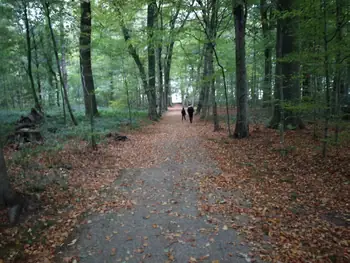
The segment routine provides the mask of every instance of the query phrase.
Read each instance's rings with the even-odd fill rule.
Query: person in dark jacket
[[[183,106],[181,113],[182,115],[182,122],[185,118],[186,121],[186,112]]]
[[[192,105],[190,105],[187,110],[189,116],[190,122],[191,124],[193,119],[194,107],[193,109]]]

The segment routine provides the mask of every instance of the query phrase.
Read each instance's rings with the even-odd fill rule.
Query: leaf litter
[[[220,201],[213,204],[208,204],[208,199],[205,195],[201,200],[202,210],[208,213],[221,213],[232,217],[232,228],[239,230],[249,243],[255,247],[255,254],[269,262],[350,262],[350,194],[350,147],[349,143],[336,147],[329,147],[328,157],[324,159],[321,155],[319,149],[322,142],[318,141],[313,141],[308,129],[299,131],[288,131],[285,136],[287,153],[285,156],[281,155],[281,147],[279,143],[279,134],[275,131],[257,125],[250,128],[252,130],[250,138],[241,140],[228,139],[225,131],[214,133],[207,130],[202,132],[202,136],[206,138],[204,144],[212,158],[216,160],[224,174],[217,177],[209,177],[201,182],[201,193],[207,193],[218,189],[233,193],[239,190],[241,196],[234,195],[224,197],[224,202]],[[248,219],[242,222],[239,217],[243,215]]]
[[[180,141],[195,136],[204,138],[203,145],[224,173],[219,176],[208,177],[200,182],[199,215],[221,213],[231,216],[232,222],[223,226],[223,230],[236,229],[244,236],[249,244],[255,247],[255,251],[249,255],[240,255],[248,260],[255,256],[260,256],[264,260],[276,262],[349,262],[350,245],[349,218],[349,167],[350,152],[348,148],[331,149],[328,159],[322,159],[315,148],[320,144],[316,142],[312,143],[307,135],[297,132],[287,132],[286,138],[287,145],[291,150],[286,157],[281,157],[277,132],[254,126],[251,138],[243,140],[228,140],[225,130],[213,133],[211,123],[196,122],[196,129],[176,129],[176,133],[169,134],[163,131],[167,124],[166,119],[159,124],[151,124],[127,135],[131,139],[125,142],[110,141],[106,144],[100,145],[97,151],[91,151],[86,143],[73,141],[52,157],[40,155],[30,160],[44,167],[38,172],[47,173],[54,169],[61,171],[68,180],[68,186],[64,191],[60,185],[49,185],[39,194],[43,209],[33,216],[29,217],[18,227],[0,231],[0,247],[15,243],[23,251],[20,262],[52,262],[56,249],[64,244],[77,225],[90,223],[83,219],[85,215],[94,212],[105,213],[122,208],[132,209],[133,202],[120,191],[112,191],[114,196],[107,198],[105,194],[119,175],[122,169],[134,167],[141,168],[151,167],[168,160],[162,150],[162,145],[168,141]],[[14,179],[14,185],[19,190],[25,190],[19,167],[9,166],[9,173]],[[218,198],[214,202],[210,202],[212,190],[233,193]],[[144,242],[144,246],[137,249],[133,252],[143,254],[143,259],[152,256],[143,253],[148,244]],[[208,259],[206,255],[198,259],[190,256],[189,263]],[[176,155],[176,160],[180,163],[185,161],[184,155]],[[175,260],[171,251],[167,251],[168,262]],[[57,169],[64,164],[71,164],[71,169]],[[74,257],[67,258],[67,262],[75,262],[79,259]],[[335,215],[340,215],[339,223],[335,224]],[[11,156],[11,150],[7,149],[6,156]],[[110,255],[115,255],[116,250],[112,249]],[[218,258],[210,261],[218,263]],[[18,254],[12,257],[20,258]],[[144,218],[151,219],[151,215]],[[213,222],[209,216],[207,220]],[[159,227],[153,223],[154,228]],[[142,185],[141,181],[136,183]]]

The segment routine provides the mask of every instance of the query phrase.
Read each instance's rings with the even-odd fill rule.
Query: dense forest
[[[350,72],[349,66],[348,31],[349,4],[345,1],[232,1],[177,1],[145,2],[91,1],[1,1],[1,31],[2,35],[1,56],[4,63],[1,69],[1,87],[3,94],[0,105],[3,110],[25,110],[32,107],[42,112],[55,111],[68,116],[74,125],[78,124],[74,115],[84,106],[86,114],[98,115],[98,108],[110,107],[140,109],[148,108],[148,117],[156,121],[171,103],[173,93],[181,94],[182,102],[197,104],[197,112],[203,119],[210,115],[214,115],[214,128],[218,129],[216,108],[221,106],[239,108],[235,136],[241,138],[248,136],[248,108],[273,108],[269,113],[272,117],[269,126],[276,129],[281,123],[286,128],[304,127],[306,120],[325,120],[325,139],[329,138],[326,129],[330,122],[340,125],[348,113]]]
[[[277,152],[284,157],[293,149],[287,142],[289,132],[308,131],[300,135],[319,144],[313,151],[324,160],[332,160],[333,149],[348,151],[350,128],[350,1],[346,0],[109,0],[0,0],[0,93],[0,205],[8,208],[8,219],[12,226],[20,222],[21,214],[30,199],[33,204],[33,192],[23,187],[28,181],[28,171],[36,165],[30,156],[48,161],[50,169],[55,166],[55,156],[74,140],[77,150],[84,140],[88,145],[84,151],[90,154],[108,147],[107,139],[112,137],[121,144],[128,137],[120,134],[123,129],[131,132],[145,125],[156,125],[179,102],[185,108],[193,104],[198,122],[210,126],[210,131],[226,134],[229,144],[246,140],[261,126],[276,133]],[[35,177],[30,188],[39,189],[41,184],[52,183],[51,179]],[[69,186],[55,181],[61,189]],[[350,176],[345,168],[341,175]],[[175,101],[177,95],[182,101]]]

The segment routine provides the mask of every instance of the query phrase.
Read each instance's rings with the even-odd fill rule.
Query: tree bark
[[[40,69],[38,53],[38,46],[35,38],[34,29],[32,29],[32,35],[34,51],[34,61],[36,69],[36,78],[38,90],[39,99],[39,103],[43,104],[42,97],[42,91],[40,75]]]
[[[336,57],[335,62],[336,66],[335,71],[335,78],[333,90],[334,94],[334,113],[336,121],[335,138],[335,142],[338,143],[339,137],[339,123],[341,116],[340,117],[341,111],[341,105],[340,105],[344,98],[345,92],[344,94],[345,88],[344,68],[341,59],[341,50],[343,38],[343,33],[342,24],[345,19],[344,18],[343,8],[344,4],[343,0],[336,0],[336,27],[337,31],[336,40],[338,49],[336,53]]]
[[[156,9],[157,5],[155,0],[153,0],[148,4],[147,17],[148,42],[148,92],[148,96],[149,118],[152,120],[158,120],[157,108],[156,89],[155,73],[156,59],[155,54],[154,31],[155,25]]]
[[[203,91],[201,84],[201,73],[203,62],[204,54],[205,50],[205,46],[204,44],[202,49],[199,45],[200,54],[200,58],[199,61],[197,65],[197,69],[196,86],[196,92],[200,91],[197,106],[195,115],[200,114],[202,106],[202,102],[204,94]]]
[[[67,63],[66,54],[65,36],[64,27],[64,18],[63,13],[64,7],[64,3],[62,3],[60,14],[61,18],[60,19],[60,41],[61,49],[60,47],[61,53],[61,70],[63,78],[64,83],[67,90],[68,91],[69,90],[68,81]]]
[[[34,101],[35,107],[35,108],[41,112],[42,112],[42,110],[35,88],[34,80],[32,70],[32,56],[31,47],[30,30],[28,17],[28,13],[26,1],[22,1],[23,5],[24,17],[24,21],[26,32],[27,55],[27,61],[28,63],[27,68],[27,72],[30,80],[30,84]]]
[[[175,42],[173,41],[167,46],[166,50],[166,54],[164,66],[164,80],[165,96],[165,100],[166,98],[165,104],[167,107],[171,106],[170,100],[171,92],[170,77],[172,58],[173,54],[173,50]]]
[[[159,102],[159,110],[158,115],[161,116],[162,112],[167,109],[165,109],[166,105],[164,102],[164,97],[163,76],[163,62],[162,58],[163,48],[162,49],[163,41],[162,37],[161,35],[160,39],[157,44],[158,46],[157,51],[158,71],[158,82]],[[160,5],[157,14],[158,28],[162,34],[164,30],[163,21],[162,7],[163,1],[162,1],[158,4]]]
[[[90,1],[81,1],[81,16],[79,45],[80,55],[80,65],[82,84],[85,79],[85,89],[83,85],[85,108],[85,113],[88,117],[90,114],[97,115],[98,113],[95,92],[94,83],[91,64],[91,5]]]
[[[209,106],[208,104],[209,100],[210,79],[209,70],[209,61],[211,56],[212,56],[211,52],[211,48],[209,43],[206,43],[205,49],[203,71],[202,84],[203,96],[201,102],[200,118],[203,119],[205,118],[207,114],[207,110]]]
[[[149,103],[152,99],[149,91],[146,72],[144,66],[141,61],[140,57],[132,43],[130,42],[131,38],[129,31],[126,27],[124,23],[123,19],[121,19],[120,23],[125,42],[127,43],[128,51],[129,53],[132,57],[139,71],[142,85],[145,93]],[[149,106],[148,108],[148,114],[150,119],[154,118],[151,116],[157,116],[156,107],[153,107],[152,112]],[[119,9],[118,8],[117,11],[120,15],[121,17],[121,13]],[[143,103],[143,95],[142,97],[142,105]]]
[[[48,93],[53,95],[52,96],[52,97],[56,96],[56,104],[59,108],[60,106],[60,98],[59,94],[60,90],[59,91],[57,76],[55,72],[53,66],[52,57],[51,50],[52,52],[52,47],[50,43],[50,34],[49,27],[50,26],[46,25],[45,30],[46,35],[45,36],[45,40],[42,36],[42,33],[40,36],[40,40],[41,46],[43,50],[43,54],[46,61],[46,68],[47,72],[48,82],[52,90]],[[49,104],[54,106],[54,98],[52,98],[52,103],[50,98],[49,100]],[[55,86],[54,84],[55,81]]]
[[[260,11],[262,28],[262,32],[264,40],[264,69],[263,92],[263,107],[267,107],[271,105],[271,87],[272,67],[272,48],[270,42],[270,29],[271,31],[270,24],[268,18],[268,12],[267,1],[265,0],[260,0]]]
[[[239,138],[245,138],[249,136],[248,109],[248,90],[246,70],[246,62],[245,39],[245,31],[247,15],[246,4],[244,0],[244,6],[242,2],[237,2],[233,1],[233,10],[235,26],[235,39],[236,45],[235,49],[236,59],[236,89],[237,107],[236,124],[234,133],[234,137]]]
[[[188,11],[186,16],[182,21],[179,27],[177,28],[174,26],[176,25],[178,16],[180,12],[181,6],[182,5],[184,1],[182,0],[178,0],[180,1],[174,2],[176,4],[175,11],[174,15],[171,18],[169,22],[170,28],[169,43],[166,47],[165,51],[164,74],[164,84],[165,98],[166,108],[172,104],[171,101],[171,89],[170,80],[171,66],[174,46],[175,42],[174,38],[180,31],[184,26],[186,22],[191,11]],[[194,2],[194,0],[192,0],[191,8],[193,6]]]
[[[290,59],[283,61],[280,60],[292,54],[297,50],[297,39],[295,34],[296,32],[295,26],[297,22],[295,18],[290,16],[280,16],[277,21],[276,59],[277,58],[276,68],[275,95],[276,101],[272,119],[270,123],[271,128],[277,128],[281,122],[285,128],[291,127],[304,128],[304,125],[300,118],[294,112],[283,107],[282,103],[287,102],[291,104],[300,101],[300,89],[299,80],[294,76],[299,74],[299,63]],[[277,4],[278,11],[283,12],[291,12],[292,10],[293,0],[279,0]]]
[[[202,89],[203,89],[202,99],[200,102],[201,107],[197,112],[201,111],[200,116],[201,120],[205,118],[209,115],[210,101],[211,103],[213,116],[214,130],[216,132],[219,128],[219,124],[217,116],[216,102],[215,93],[215,78],[213,60],[214,51],[216,43],[217,34],[218,26],[218,6],[219,2],[215,0],[211,0],[208,5],[204,5],[202,1],[197,1],[202,11],[202,19],[199,18],[197,14],[196,15],[202,26],[206,37],[206,43],[204,53],[203,85]],[[209,96],[211,92],[211,97]]]
[[[43,7],[45,11],[45,15],[47,19],[49,29],[53,46],[54,56],[55,54],[57,68],[59,75],[60,82],[62,86],[64,100],[66,103],[71,119],[74,125],[78,124],[74,116],[69,100],[67,91],[64,82],[60,66],[60,62],[58,54],[58,50],[56,42],[54,33],[52,27],[51,19],[50,14],[50,8],[49,10],[50,5],[49,2],[43,2]]]

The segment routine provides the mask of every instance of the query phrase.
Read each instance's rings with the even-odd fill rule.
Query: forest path
[[[59,254],[59,263],[66,257],[78,256],[81,263],[137,262],[177,262],[181,263],[192,262],[252,262],[248,256],[249,248],[242,243],[236,231],[227,227],[223,219],[219,217],[215,218],[199,214],[199,198],[204,194],[199,191],[200,182],[205,176],[216,175],[221,173],[214,161],[207,156],[205,149],[200,146],[200,137],[197,132],[201,125],[195,116],[193,125],[187,121],[181,122],[180,105],[167,112],[159,123],[144,128],[142,132],[146,135],[145,140],[149,139],[155,142],[152,146],[158,153],[160,161],[149,168],[133,168],[123,170],[121,176],[111,187],[112,191],[122,192],[135,204],[129,209],[124,209],[109,213],[92,215],[85,219],[87,223],[80,226],[77,233],[75,244],[69,247]]]

